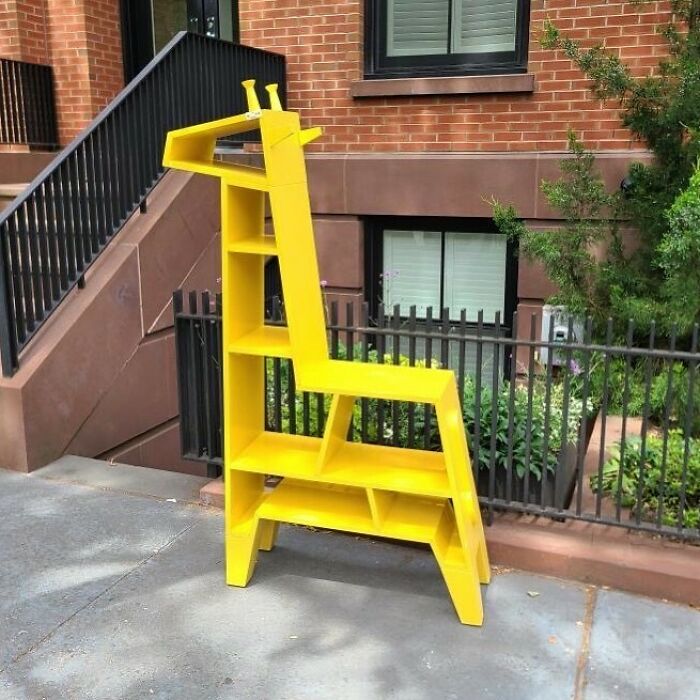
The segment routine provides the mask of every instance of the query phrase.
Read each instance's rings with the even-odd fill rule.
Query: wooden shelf
[[[362,489],[332,485],[322,485],[285,478],[275,489],[264,496],[251,514],[259,518],[313,527],[328,528],[334,529],[427,543],[433,541],[442,521],[447,501],[429,499],[406,495],[397,495],[379,527],[373,520],[366,491]]]
[[[340,360],[326,360],[315,365],[305,366],[303,377],[297,377],[299,388],[308,391],[391,400],[408,401],[423,403],[436,403],[442,398],[450,382],[454,381],[454,373],[450,370],[410,367],[394,365],[352,362]]]
[[[172,160],[167,162],[167,167],[218,177],[236,186],[262,191],[269,191],[269,185],[265,171],[260,168],[216,160]]]
[[[258,473],[264,473],[278,476],[305,479],[315,479],[316,466],[321,444],[321,439],[307,436],[268,432],[263,432],[237,456],[233,460],[227,467],[236,470]]]
[[[231,353],[250,355],[291,358],[291,345],[287,328],[276,326],[263,326],[234,340],[227,349]]]
[[[320,486],[292,480],[285,480],[267,496],[257,510],[257,515],[262,519],[267,519],[314,527],[327,527],[329,523],[333,523],[333,529],[345,530],[370,534],[375,530],[366,494],[363,490],[345,488],[334,486]]]
[[[318,463],[322,442],[320,438],[269,432],[264,432],[257,438],[229,465],[231,469],[259,473],[266,473],[288,478],[338,484],[346,487],[370,488],[415,495],[445,499],[450,497],[450,487],[442,453],[357,443],[345,443],[320,471]]]
[[[257,238],[250,238],[232,242],[227,250],[233,253],[255,254],[269,256],[276,256],[278,253],[276,242],[274,236],[265,235]]]
[[[359,443],[345,443],[331,459],[321,473],[321,478],[336,483],[355,485],[430,497],[449,498],[451,493],[442,452],[433,452]]]

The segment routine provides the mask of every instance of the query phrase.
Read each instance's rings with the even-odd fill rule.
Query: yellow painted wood
[[[346,442],[352,416],[355,397],[337,394],[333,396],[330,411],[326,423],[325,431],[317,465],[317,472],[321,473],[326,466],[331,462]]]
[[[272,550],[280,521],[430,544],[462,623],[480,625],[483,619],[480,584],[490,581],[490,568],[454,374],[446,370],[354,363],[329,359],[325,321],[310,210],[303,147],[321,135],[320,128],[301,129],[298,114],[282,110],[275,85],[267,86],[271,109],[260,107],[253,81],[244,82],[250,110],[244,114],[171,132],[165,145],[164,166],[220,177],[222,200],[222,243],[224,432],[226,579],[230,585],[245,586],[252,575],[259,550]],[[347,442],[354,403],[360,397],[434,404],[442,445],[442,453]],[[298,389],[333,395],[332,403],[323,438],[265,432],[264,359],[267,355],[292,359]],[[214,159],[216,138],[259,128],[265,168],[253,168]],[[278,255],[284,293],[287,328],[265,326],[263,313],[265,257]],[[265,235],[266,197],[275,236]],[[265,489],[265,478],[268,473],[283,478],[273,489]]]
[[[277,248],[274,236],[259,236],[233,241],[229,247],[229,252],[236,253],[245,253],[262,255],[267,256],[272,256],[277,255]]]
[[[231,343],[228,347],[229,352],[243,354],[292,358],[292,350],[288,330],[283,327],[261,325],[253,330],[231,339]]]

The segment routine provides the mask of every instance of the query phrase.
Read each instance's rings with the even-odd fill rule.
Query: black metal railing
[[[683,346],[675,336],[660,345],[652,335],[644,346],[633,344],[634,328],[629,327],[626,342],[614,343],[611,325],[603,342],[594,342],[592,324],[569,322],[563,341],[555,340],[553,323],[545,340],[536,334],[536,316],[529,316],[527,337],[513,339],[496,316],[494,324],[485,324],[482,313],[470,324],[465,310],[452,317],[447,310],[438,318],[417,319],[413,308],[407,319],[380,309],[377,319],[370,320],[365,306],[356,325],[351,304],[346,307],[346,323],[338,323],[338,306],[330,304],[328,326],[331,356],[348,360],[448,367],[455,371],[480,499],[487,515],[503,510],[561,519],[569,518],[700,541],[700,357],[697,325]],[[175,305],[183,455],[221,467],[222,450],[220,300],[206,297],[198,310],[196,294],[190,294],[188,310],[177,295]],[[361,399],[351,430],[352,439],[422,449],[439,449],[437,426],[431,406]],[[296,392],[292,361],[270,357],[266,362],[267,430],[321,436],[329,406],[329,396]]]
[[[0,144],[24,145],[45,150],[52,150],[57,147],[58,139],[52,68],[48,66],[0,58]]]
[[[244,112],[247,108],[240,81],[253,77],[261,83],[277,82],[284,96],[285,69],[284,56],[184,32],[177,35],[79,136],[33,181],[26,192],[0,215],[0,358],[3,374],[10,376],[17,370],[20,352],[72,288],[82,283],[86,271],[134,211],[145,204],[146,197],[164,173],[162,158],[166,134],[171,130]]]
[[[174,293],[173,306],[175,319],[176,361],[178,369],[178,401],[180,417],[181,454],[187,459],[207,462],[209,476],[216,477],[221,473],[223,449],[222,422],[223,411],[222,398],[222,375],[220,364],[222,355],[221,318],[221,298],[218,294],[212,299],[207,292],[201,294],[201,305],[198,306],[198,293],[190,292],[185,306],[183,295],[181,291]]]

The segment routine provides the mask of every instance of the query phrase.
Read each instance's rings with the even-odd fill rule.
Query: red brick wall
[[[565,149],[568,126],[577,130],[590,148],[602,150],[636,148],[628,133],[620,127],[615,106],[604,107],[587,93],[587,82],[561,53],[542,50],[537,42],[545,16],[551,18],[571,36],[590,46],[603,39],[641,74],[647,74],[665,48],[656,28],[670,18],[668,2],[650,2],[635,7],[631,2],[603,2],[599,0],[532,0],[529,69],[537,81],[534,95],[476,95],[470,96],[367,98],[353,100],[349,95],[350,82],[363,78],[363,0],[239,0],[242,42],[287,54],[289,107],[300,110],[305,121],[325,127],[326,138],[315,149],[329,151],[518,151]]]
[[[46,0],[48,11],[48,28],[51,62],[54,68],[60,139],[64,144],[72,138],[107,104],[123,85],[119,5],[117,0]]]
[[[45,0],[5,0],[0,3],[0,56],[28,62],[43,63],[48,62],[45,8]]]
[[[19,59],[21,50],[18,31],[18,21],[16,4],[16,0],[4,0],[0,2],[0,56],[13,59]]]
[[[26,61],[53,65],[54,71],[60,142],[64,144],[71,140],[115,95],[123,85],[120,15],[119,0],[0,0],[0,56]]]

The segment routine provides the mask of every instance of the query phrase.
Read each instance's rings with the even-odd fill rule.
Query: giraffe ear
[[[302,147],[318,138],[322,135],[322,129],[319,127],[313,127],[311,128],[302,130],[298,134],[299,142]]]

